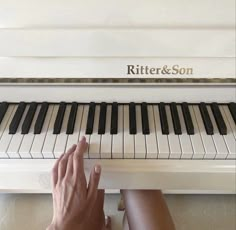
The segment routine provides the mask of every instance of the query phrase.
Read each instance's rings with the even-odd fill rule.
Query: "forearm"
[[[127,216],[128,222],[131,230],[141,230],[145,229],[154,230],[175,230],[174,224],[163,196],[161,190],[123,190],[122,192],[124,199]]]

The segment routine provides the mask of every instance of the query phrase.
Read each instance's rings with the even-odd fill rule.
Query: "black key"
[[[9,134],[15,134],[17,130],[22,117],[26,107],[26,103],[24,102],[20,102],[15,113],[13,118],[9,127]]]
[[[112,105],[111,120],[111,127],[110,134],[114,135],[118,133],[118,104],[115,102],[114,101]]]
[[[131,102],[129,105],[129,118],[130,130],[130,134],[136,135],[135,134],[137,133],[136,120],[136,112],[135,103]]]
[[[68,121],[66,133],[66,134],[70,135],[68,134],[73,134],[74,130],[75,122],[77,114],[78,104],[79,103],[73,102],[71,106],[71,108]]]
[[[98,134],[103,135],[101,134],[105,134],[106,122],[107,105],[105,102],[104,102],[102,102],[100,106],[99,124],[98,129]]]
[[[143,102],[141,105],[141,109],[142,123],[142,131],[144,135],[146,135],[150,134],[149,123],[148,116],[147,103]]]
[[[194,133],[194,128],[193,123],[189,109],[188,104],[189,103],[184,102],[183,104],[182,102],[182,106],[181,104],[184,119],[186,128],[188,135],[193,135]]]
[[[0,105],[0,125],[5,115],[9,105],[7,102],[2,102]]]
[[[227,133],[227,128],[223,118],[221,112],[217,103],[213,103],[212,102],[211,107],[214,117],[215,118],[218,129],[221,135],[226,135]]]
[[[25,135],[26,134],[28,134],[31,124],[35,114],[37,108],[37,104],[36,102],[32,102],[30,105],[29,109],[28,110],[24,121],[23,121],[21,133]]]
[[[89,106],[88,118],[87,121],[86,134],[87,134],[91,135],[93,132],[94,118],[95,114],[95,110],[96,104],[93,102],[91,102]]]
[[[54,125],[53,135],[54,134],[60,134],[61,129],[63,121],[65,111],[66,107],[66,103],[64,102],[60,102],[60,103],[58,111]]]
[[[213,135],[214,133],[212,122],[211,122],[209,114],[207,110],[206,104],[202,102],[199,105],[199,107],[203,121],[206,131],[207,134],[209,135]]]
[[[34,134],[40,134],[45,120],[48,109],[49,106],[47,102],[43,102],[40,109],[36,122],[34,128]]]
[[[174,131],[176,135],[181,135],[182,133],[181,126],[178,113],[177,108],[177,106],[175,102],[172,102],[170,105],[171,114],[173,123]]]
[[[235,123],[236,123],[236,103],[232,102],[228,104],[229,109]]]
[[[165,105],[162,101],[159,105],[159,111],[161,126],[163,136],[164,135],[168,135],[169,133],[169,127],[168,125],[166,112],[165,107]]]

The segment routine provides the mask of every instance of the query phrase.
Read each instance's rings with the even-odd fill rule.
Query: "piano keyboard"
[[[73,144],[77,143],[81,136],[85,136],[89,144],[89,148],[85,155],[85,158],[97,159],[236,159],[236,103],[223,104],[211,103],[190,104],[186,103],[132,103],[127,104],[113,103],[96,103],[92,102],[88,104],[75,102],[71,103],[59,102],[61,103],[38,103],[34,102],[30,103],[21,102],[18,104],[3,102],[0,105],[0,158],[20,158],[24,159],[41,158],[57,158]]]

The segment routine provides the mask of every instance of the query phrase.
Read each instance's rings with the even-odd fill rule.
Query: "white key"
[[[212,111],[210,107],[211,106],[207,106],[207,108],[210,118],[212,122],[214,133],[214,135],[212,135],[214,143],[215,143],[215,148],[216,146],[217,153],[215,158],[220,159],[225,159],[228,154],[228,152],[224,139],[222,135],[220,135],[215,119]]]
[[[9,105],[7,110],[5,114],[1,123],[0,124],[0,140],[1,138],[1,137],[6,127],[12,113],[14,108],[14,105]]]
[[[226,125],[227,129],[227,135],[223,135],[223,137],[226,143],[229,153],[227,156],[227,159],[236,159],[236,141],[233,135],[233,132],[227,118],[224,110],[222,106],[219,106],[221,113]]]
[[[205,149],[205,153],[204,158],[209,159],[214,159],[216,155],[216,151],[214,143],[212,137],[212,135],[207,135],[206,131],[205,130],[204,124],[198,106],[193,106],[193,108],[198,125],[199,131],[202,138],[203,144]]]
[[[112,158],[123,158],[123,141],[124,135],[123,127],[124,123],[123,119],[124,113],[123,107],[124,106],[120,105],[118,107],[118,122],[117,133],[116,135],[112,135]]]
[[[13,135],[11,134],[9,134],[9,128],[12,120],[17,109],[17,105],[16,107],[15,105],[11,115],[10,119],[9,119],[6,127],[2,135],[0,145],[0,153],[1,155],[6,154],[7,154],[7,150],[11,141],[13,137]]]
[[[43,158],[41,153],[37,154],[31,155],[31,151],[30,150],[32,145],[34,141],[35,136],[34,133],[34,129],[35,123],[37,119],[41,106],[39,105],[36,110],[34,117],[32,121],[32,123],[28,134],[24,135],[19,151],[21,158]]]
[[[185,123],[182,110],[180,105],[178,105],[177,108],[179,116],[182,131],[182,135],[179,135],[180,142],[181,146],[182,152],[181,158],[185,159],[192,158],[193,154],[193,150],[190,138],[190,135],[187,134],[186,126]]]
[[[20,158],[19,151],[22,140],[24,136],[21,132],[22,125],[24,121],[29,108],[29,105],[27,105],[24,112],[20,122],[18,128],[16,132],[13,136],[12,138],[9,146],[7,152],[10,158]],[[30,154],[29,156],[28,154],[27,158],[31,158]]]
[[[149,105],[147,106],[148,110],[148,116],[149,124],[150,134],[148,135],[146,135],[146,143],[147,155],[147,159],[157,158],[158,150],[156,135],[155,124],[154,117],[153,106],[151,105]]]
[[[190,137],[192,144],[194,153],[193,155],[193,159],[202,159],[204,157],[205,153],[205,151],[202,140],[198,126],[197,121],[195,116],[194,111],[192,106],[189,106],[189,108],[191,116],[193,122],[194,130],[194,135],[190,135]]]
[[[100,106],[98,105],[96,105],[95,111],[94,124],[93,128],[93,132],[90,137],[89,154],[89,158],[100,158],[100,151],[101,135],[99,134],[98,133],[99,120],[100,110]]]
[[[62,124],[61,130],[60,134],[56,135],[56,140],[54,148],[54,155],[57,159],[58,158],[62,155],[61,154],[65,153],[66,149],[68,135],[66,133],[68,121],[70,113],[71,107],[71,105],[67,105],[65,111]]]
[[[48,108],[48,109],[41,132],[40,134],[36,134],[34,138],[34,140],[30,151],[33,158],[42,155],[44,157],[45,157],[42,153],[43,146],[46,136],[49,127],[50,119],[51,121],[54,106],[52,105],[51,104]]]
[[[127,159],[134,158],[135,147],[134,144],[134,135],[131,135],[129,131],[129,107],[128,105],[124,105],[124,158]]]
[[[7,145],[5,148],[4,136],[6,141],[6,136],[8,136],[9,129],[9,125],[11,121],[14,114],[14,109],[17,108],[13,105],[9,105],[9,106],[1,123],[0,128],[0,158],[9,158],[5,150],[3,149],[7,149]]]
[[[103,135],[101,135],[101,158],[110,158],[111,160],[112,142],[112,135],[110,134],[111,122],[111,112],[112,108],[111,105],[108,105],[107,108],[106,119],[106,123],[105,134]]]
[[[73,144],[77,144],[79,140],[79,135],[81,126],[83,111],[83,105],[78,105],[78,106],[75,122],[74,130],[73,134],[68,135],[67,145],[66,150],[67,150],[73,146]]]
[[[44,158],[55,158],[55,156],[53,155],[54,145],[55,147],[56,136],[57,135],[53,134],[54,125],[56,118],[59,107],[59,105],[55,105],[53,111],[49,126],[47,132],[44,143],[42,151]]]
[[[136,122],[137,132],[135,136],[135,158],[138,159],[142,158],[146,158],[146,146],[145,135],[143,135],[142,130],[142,125],[141,110],[141,106],[139,105],[137,105],[135,106],[136,110]]]
[[[179,135],[176,135],[174,132],[174,130],[172,120],[170,106],[166,106],[167,122],[168,120],[169,129],[169,133],[168,137],[170,148],[170,154],[169,158],[171,159],[180,158],[182,153],[180,144]]]
[[[223,105],[225,106],[222,106],[224,110],[228,121],[231,128],[233,132],[233,134],[236,140],[236,126],[231,114],[229,109],[227,105]]]
[[[83,112],[81,124],[81,128],[79,137],[79,141],[83,136],[86,138],[87,143],[90,143],[90,135],[87,135],[86,132],[87,121],[88,117],[89,107],[88,105],[84,105],[83,110]],[[88,158],[89,157],[88,152],[89,146],[84,154],[84,158]]]
[[[156,132],[157,143],[159,152],[158,154],[158,158],[163,159],[169,158],[170,150],[169,146],[168,137],[167,135],[163,135],[162,133],[161,126],[160,118],[159,109],[157,105],[155,105],[154,107],[153,105],[154,116]]]

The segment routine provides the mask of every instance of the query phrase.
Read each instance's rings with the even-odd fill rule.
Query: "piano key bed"
[[[231,103],[227,104],[207,103],[193,104],[181,103],[137,103],[131,102],[130,104],[110,103],[96,103],[92,102],[88,104],[75,102],[71,103],[61,102],[57,104],[52,104],[47,102],[39,103],[34,102],[30,103],[21,102],[17,104],[2,102],[0,105],[0,158],[57,158],[73,144],[77,142],[82,136],[86,136],[87,140],[90,145],[88,151],[85,155],[86,158],[125,159],[236,159],[235,149],[236,133],[235,123],[236,111],[236,103]]]

